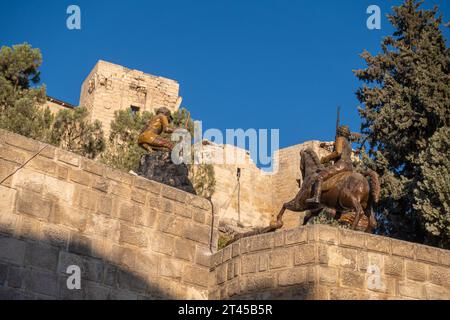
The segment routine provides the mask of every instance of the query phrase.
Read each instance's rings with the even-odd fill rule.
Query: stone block
[[[156,234],[152,240],[152,250],[158,253],[160,253],[168,255],[172,255],[174,250],[174,239],[172,236],[168,235],[160,234]]]
[[[294,268],[286,270],[281,271],[278,276],[278,284],[281,286],[288,286],[301,284],[306,282],[307,280],[307,268],[305,267],[296,267],[298,268]]]
[[[18,265],[23,265],[25,256],[26,242],[8,236],[4,236],[0,234],[0,260],[4,260],[12,263]]]
[[[401,296],[410,298],[419,299],[424,299],[425,297],[425,289],[423,283],[407,280],[403,281],[399,281],[398,285],[399,293]]]
[[[276,269],[291,266],[293,258],[292,257],[292,252],[290,248],[283,248],[281,249],[276,249],[269,254],[269,263],[270,269]]]
[[[439,262],[438,254],[438,250],[435,248],[422,245],[417,245],[416,248],[416,259],[421,261],[437,263]]]
[[[148,207],[144,207],[136,216],[135,220],[135,224],[147,227],[154,227],[157,216],[157,211]]]
[[[80,232],[84,232],[87,222],[87,214],[83,210],[79,210],[72,207],[65,206],[59,203],[54,203],[52,210],[51,217],[49,220],[53,223],[61,224],[68,227],[78,230]]]
[[[357,232],[344,229],[339,229],[339,241],[342,246],[346,246],[360,248],[364,248],[365,246],[365,234],[361,232]]]
[[[29,162],[29,167],[31,167],[37,170],[42,172],[53,176],[57,174],[57,164],[53,161],[41,156],[38,156]]]
[[[134,176],[127,174],[115,169],[110,168],[106,168],[106,173],[105,173],[107,178],[117,182],[121,184],[124,184],[131,185],[133,180]]]
[[[251,245],[250,249],[252,252],[273,248],[274,240],[273,235],[271,234],[262,234],[264,235],[255,236],[251,238],[250,237]]]
[[[139,204],[145,205],[146,201],[146,196],[147,196],[146,192],[140,190],[136,188],[134,188],[133,190],[132,188],[131,199],[131,200]]]
[[[301,265],[313,263],[315,262],[315,245],[313,244],[304,244],[306,245],[302,245],[295,247],[294,248],[294,265]]]
[[[99,201],[97,208],[97,212],[104,215],[109,216],[113,215],[112,214],[113,208],[112,204],[113,204],[112,198],[111,196],[103,195],[105,196],[100,196]]]
[[[136,222],[135,221],[135,217],[140,214],[141,214],[141,208],[134,204],[124,202],[120,207],[119,215],[119,219],[132,223]]]
[[[202,266],[208,267],[212,267],[211,261],[212,259],[212,255],[209,249],[208,249],[204,247],[198,246],[196,247],[195,256],[195,263]]]
[[[3,286],[5,283],[7,278],[8,272],[8,265],[6,264],[0,263],[0,286]]]
[[[325,285],[336,285],[338,280],[338,269],[320,266],[318,274],[319,274],[319,283]]]
[[[338,230],[337,228],[325,226],[323,225],[318,225],[317,228],[319,241],[324,242],[331,244],[335,244],[337,245],[339,241]]]
[[[439,263],[445,266],[450,267],[450,252],[447,250],[438,250],[438,257]]]
[[[8,131],[2,131],[1,133],[3,142],[5,142],[9,145],[28,151],[35,153],[37,152],[45,146],[41,143],[35,140],[30,139],[18,134],[13,133]]]
[[[421,281],[425,281],[427,277],[427,268],[428,268],[426,264],[422,263],[416,261],[406,260],[405,264],[406,266],[406,278],[410,279],[411,280]]]
[[[159,271],[159,272],[161,276],[179,279],[181,278],[184,264],[183,262],[174,259],[166,258],[161,258],[160,262]]]
[[[193,262],[194,261],[196,245],[195,247],[195,244],[187,240],[183,239],[176,239],[175,241],[174,254],[175,257],[181,259]]]
[[[92,255],[92,241],[89,237],[83,236],[75,232],[74,231],[71,235],[68,248],[69,252],[81,255],[85,255],[88,256]]]
[[[257,254],[253,254],[251,255],[246,255],[242,257],[241,262],[242,269],[242,274],[253,273],[258,271],[259,265],[259,255]]]
[[[157,215],[157,230],[166,233],[176,236],[180,237],[184,237],[185,233],[185,228],[191,225],[191,221],[183,218],[168,214],[161,213]],[[194,234],[192,237],[196,237]]]
[[[389,254],[391,250],[391,240],[387,238],[379,236],[371,235],[367,235],[366,242],[367,240],[367,242],[366,246],[368,250],[371,250],[379,252],[387,253]]]
[[[384,273],[390,275],[400,277],[404,276],[403,275],[404,266],[404,262],[403,258],[392,256],[385,256],[384,259]]]
[[[365,281],[365,274],[361,272],[350,270],[348,270],[344,269],[340,271],[340,277],[341,285],[345,287],[349,287],[357,289],[364,289]]]
[[[82,158],[81,161],[81,169],[82,169],[88,172],[99,176],[103,176],[105,167],[100,164],[96,163],[95,161]]]
[[[112,259],[111,263],[113,263],[117,265],[123,266],[129,269],[130,269],[134,268],[136,259],[136,251],[130,248],[123,247],[115,245],[113,245],[112,252]]]
[[[20,165],[4,160],[0,159],[0,179],[2,180],[7,179],[3,182],[2,187],[10,187],[12,186],[12,182],[14,175],[10,176],[11,174],[16,171],[19,166]]]
[[[426,299],[431,300],[449,300],[450,298],[450,289],[448,288],[444,288],[444,287],[431,284],[425,284]]]
[[[319,246],[319,259],[320,263],[327,264],[331,266],[335,266],[351,268],[355,269],[356,265],[356,260],[357,254],[356,250],[334,246],[330,246],[321,244]]]
[[[20,165],[24,163],[33,156],[33,153],[18,149],[14,147],[9,146],[5,144],[0,143],[0,158]]]
[[[182,280],[187,283],[192,284],[203,287],[207,287],[208,285],[208,269],[189,265],[188,265],[184,268],[183,272],[183,276]]]
[[[109,191],[109,181],[106,179],[102,177],[92,177],[92,188],[101,192],[106,193]]]
[[[139,247],[143,248],[147,247],[147,240],[148,242],[147,236],[144,231],[140,228],[138,228],[122,223],[120,225],[120,236],[119,240],[121,243],[125,243]]]
[[[35,217],[40,220],[48,220],[50,213],[52,204],[50,200],[43,199],[37,194],[33,192],[22,191],[18,193],[17,200],[17,213],[29,215]]]
[[[192,212],[192,216],[193,220],[201,224],[205,224],[206,214],[206,212],[201,210],[193,210]]]
[[[160,194],[162,185],[153,181],[140,177],[135,177],[134,180],[134,186],[137,188],[156,194]]]
[[[161,193],[165,198],[180,202],[184,204],[186,201],[187,197],[187,193],[181,190],[180,190],[170,187],[164,185],[163,184]]]
[[[18,288],[18,289],[22,288],[24,281],[24,280],[28,275],[29,272],[24,268],[20,267],[11,266],[9,269],[7,280],[8,287],[14,288]],[[6,278],[6,273],[5,276]]]
[[[448,268],[443,267],[439,266],[429,265],[429,281],[434,284],[442,286],[448,288],[450,288],[450,269]]]
[[[272,288],[274,287],[275,279],[273,274],[264,274],[260,275],[259,274],[255,275],[247,276],[245,283],[244,291],[254,291],[267,289]]]
[[[149,275],[153,276],[157,275],[158,269],[159,260],[159,256],[150,252],[144,252],[140,250],[138,250],[136,254],[135,265],[135,267],[136,271],[144,277]]]
[[[331,288],[330,291],[329,296],[330,300],[363,300],[366,298],[365,294],[361,291],[349,289],[339,288]]]
[[[45,271],[35,270],[29,273],[25,280],[25,288],[30,291],[37,293],[46,295],[56,297],[58,293],[58,279],[56,273]]]
[[[128,290],[133,292],[142,293],[146,292],[147,288],[147,285],[146,280],[128,271],[123,270],[119,270],[118,273],[118,285],[120,289]]]
[[[27,266],[31,266],[40,268],[45,269],[49,271],[56,271],[58,262],[58,249],[41,243],[33,242],[28,242],[26,246],[25,257],[25,263]]]
[[[209,245],[209,244],[211,240],[211,231],[209,226],[203,225],[196,223],[192,222],[186,224],[183,230],[183,236],[187,239],[195,241],[204,244]]]
[[[307,241],[308,232],[306,228],[302,228],[289,230],[285,232],[285,244],[287,245],[301,243],[306,243]]]
[[[80,156],[74,154],[70,152],[65,151],[60,149],[57,149],[56,154],[57,160],[66,164],[68,164],[75,167],[79,167],[80,163]]]
[[[76,204],[83,209],[89,210],[91,211],[95,211],[98,200],[99,202],[99,197],[97,193],[91,190],[82,188],[84,189],[77,189],[74,196],[75,198],[74,203]]]

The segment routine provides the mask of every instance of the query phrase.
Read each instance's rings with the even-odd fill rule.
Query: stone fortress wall
[[[363,233],[321,225],[310,225],[305,227],[245,238],[218,252],[212,258],[212,284],[209,299],[250,299],[261,300],[268,299],[361,300],[450,299],[450,251],[430,247]]]
[[[49,146],[32,158],[45,144],[0,129],[0,182],[8,177],[0,186],[0,298],[9,299],[219,299],[247,298],[254,299],[450,299],[450,251],[425,246],[357,232],[316,225],[246,238],[217,252],[218,214],[214,214],[209,201],[152,181],[120,172],[74,154]],[[71,265],[78,265],[82,271],[82,289],[68,290],[66,284],[66,268]]]
[[[44,150],[0,186],[0,298],[25,299],[43,298],[54,299],[137,299],[172,298],[205,299],[208,295],[208,259],[217,242],[217,231],[212,232],[213,217],[210,202],[206,199],[191,195],[164,185],[117,171],[77,155],[48,146]],[[42,148],[44,144],[0,129],[0,179],[4,179],[29,160]],[[66,284],[66,270],[69,265],[78,265],[82,271],[82,290],[68,290]]]

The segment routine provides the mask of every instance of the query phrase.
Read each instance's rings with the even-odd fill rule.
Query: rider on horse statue
[[[350,143],[351,133],[348,126],[344,125],[338,127],[337,131],[335,144],[333,152],[327,156],[321,159],[321,163],[324,164],[334,161],[334,164],[329,167],[324,169],[317,174],[313,180],[312,197],[306,200],[306,203],[320,205],[320,198],[322,191],[322,182],[342,172],[353,172],[353,167],[351,159],[352,151]]]
[[[173,120],[170,110],[165,107],[162,107],[156,110],[156,115],[151,118],[148,123],[146,127],[139,136],[138,141],[139,146],[150,152],[156,150],[167,150],[172,151],[174,144],[170,141],[159,136],[163,133],[171,133],[175,130],[169,125]]]

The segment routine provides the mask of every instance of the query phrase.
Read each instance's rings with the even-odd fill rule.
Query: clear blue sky
[[[359,55],[364,48],[373,53],[378,52],[381,37],[393,31],[384,15],[402,1],[359,0],[333,1],[318,0],[300,1],[251,0],[141,1],[132,0],[122,1],[0,1],[0,46],[27,42],[41,49],[44,58],[41,81],[47,85],[48,94],[78,105],[81,84],[98,59],[105,60],[179,81],[185,106],[191,110],[193,118],[204,120],[204,128],[268,128],[280,128],[280,146],[284,147],[312,139],[329,140],[334,139],[335,110],[337,105],[342,105],[342,119],[355,131],[359,130],[360,123],[355,92],[359,84],[351,70],[364,66]],[[66,8],[71,4],[80,5],[82,13],[82,31],[71,31],[66,28]],[[366,8],[373,3],[382,8],[382,29],[371,31],[366,28]],[[438,4],[446,22],[450,20],[450,1],[426,0],[424,6],[428,7]]]

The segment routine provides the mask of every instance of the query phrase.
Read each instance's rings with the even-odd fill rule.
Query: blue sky
[[[331,141],[334,137],[335,112],[337,104],[342,106],[342,121],[350,125],[352,130],[359,131],[360,122],[355,94],[359,83],[351,71],[364,65],[359,55],[365,49],[376,54],[383,36],[393,32],[384,15],[402,1],[357,0],[335,1],[316,0],[304,1],[229,0],[163,1],[102,1],[98,0],[80,1],[22,1],[0,1],[0,45],[11,45],[26,41],[42,50],[44,61],[40,72],[50,95],[77,105],[82,82],[98,59],[105,60],[179,81],[185,107],[191,110],[193,118],[203,120],[203,128],[253,128],[280,129],[280,146],[284,147],[314,139]],[[80,5],[82,15],[82,30],[71,31],[66,28],[66,8],[71,4]],[[366,8],[372,4],[380,5],[383,17],[381,30],[366,29]],[[446,22],[450,20],[450,1],[426,0],[424,6],[428,8],[438,4]]]

